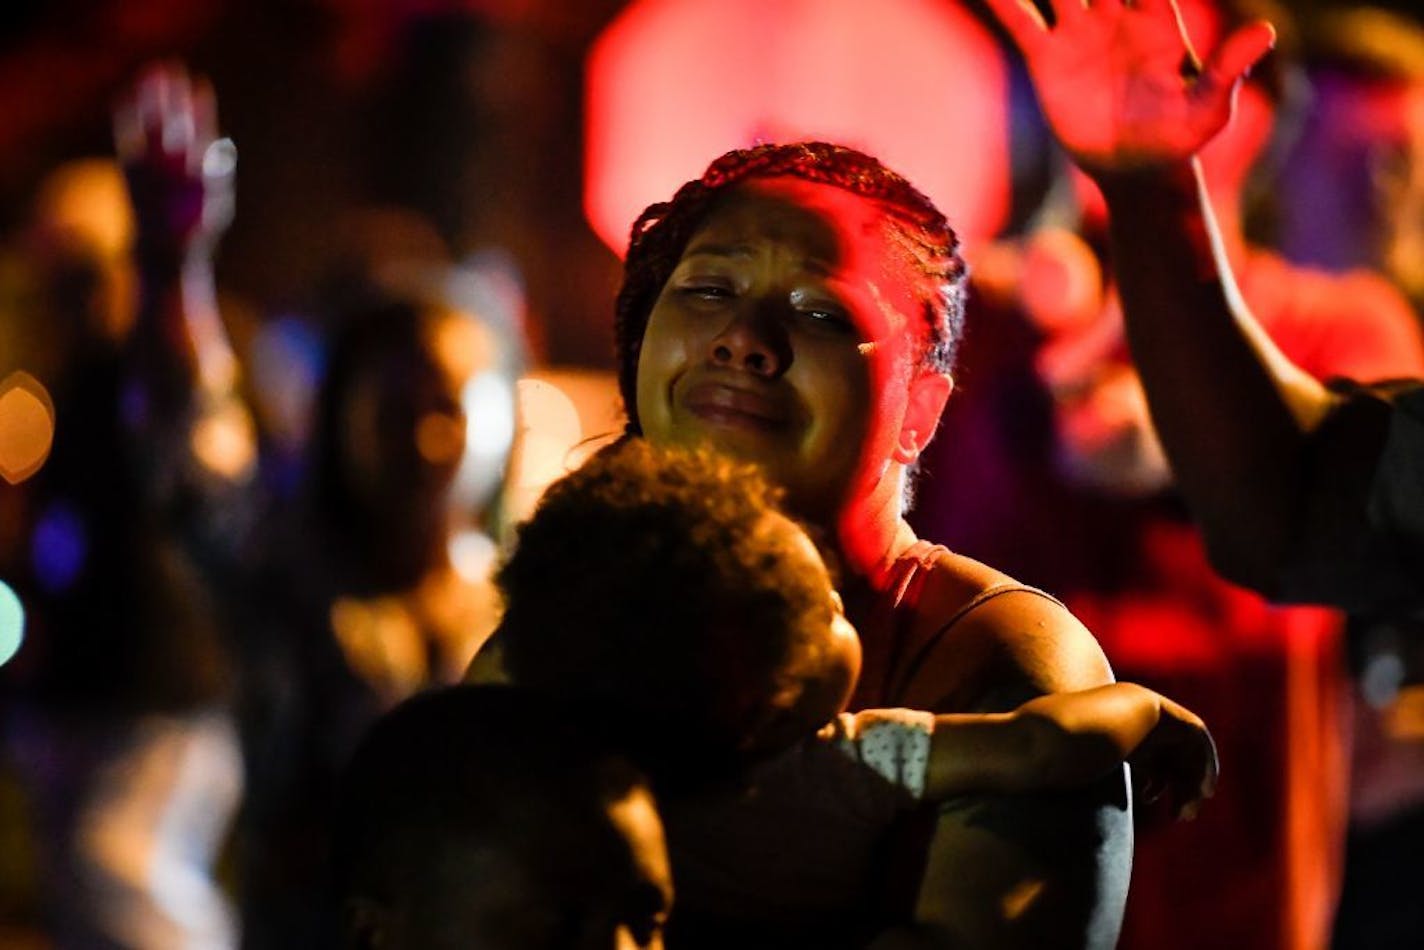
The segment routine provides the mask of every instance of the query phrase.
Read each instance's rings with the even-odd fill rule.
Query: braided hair
[[[615,339],[619,384],[632,435],[641,433],[636,404],[637,367],[644,333],[653,306],[691,239],[721,198],[736,186],[751,180],[786,176],[831,185],[876,202],[907,245],[925,281],[935,289],[919,294],[927,330],[921,365],[933,371],[949,371],[962,330],[965,269],[955,232],[929,199],[902,177],[870,156],[846,147],[820,142],[769,144],[729,152],[714,161],[700,178],[684,184],[669,201],[650,205],[633,224],[615,314]]]

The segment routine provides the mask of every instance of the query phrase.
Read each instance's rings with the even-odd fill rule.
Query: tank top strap
[[[915,649],[903,666],[899,661],[906,651],[912,635],[913,611],[907,611],[900,617],[896,633],[897,655],[891,669],[895,673],[886,680],[886,698],[893,702],[903,695],[923,665],[959,622],[985,603],[1007,594],[1025,593],[1046,599],[1063,608],[1061,601],[1043,590],[1011,580],[1006,580],[984,588],[958,608],[937,630]]]

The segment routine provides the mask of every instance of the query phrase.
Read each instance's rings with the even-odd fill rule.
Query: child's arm
[[[1141,768],[1150,783],[1164,783],[1175,811],[1184,817],[1193,813],[1200,800],[1214,793],[1219,767],[1213,740],[1199,717],[1165,697],[1135,684],[1119,683],[1088,690],[1039,697],[1006,714],[937,715],[930,744],[924,798],[935,801],[970,791],[1016,792],[1087,785],[1128,761]]]

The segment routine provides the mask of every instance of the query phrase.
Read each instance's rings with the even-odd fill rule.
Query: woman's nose
[[[714,364],[748,372],[760,377],[771,379],[780,375],[790,363],[791,353],[785,331],[773,315],[760,311],[737,314],[712,340],[710,356]]]

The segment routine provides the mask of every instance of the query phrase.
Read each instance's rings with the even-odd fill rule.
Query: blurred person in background
[[[174,66],[152,69],[118,113],[116,132],[139,225],[131,258],[115,253],[115,273],[137,272],[143,306],[122,346],[98,347],[55,388],[60,423],[54,454],[32,487],[34,573],[22,593],[36,604],[31,646],[18,665],[26,675],[26,716],[16,720],[12,748],[46,828],[56,907],[85,909],[52,917],[63,944],[233,946],[239,930],[210,873],[245,781],[247,796],[234,847],[246,942],[253,946],[331,944],[325,832],[335,769],[361,729],[385,708],[422,686],[456,679],[495,617],[485,573],[492,562],[497,503],[515,436],[514,381],[521,365],[519,287],[504,259],[485,255],[453,267],[417,215],[363,211],[340,236],[351,249],[342,293],[328,296],[329,369],[315,423],[284,419],[286,452],[308,427],[317,431],[303,488],[284,488],[260,442],[216,303],[212,251],[232,208],[233,152],[213,135],[213,93]],[[92,280],[66,288],[63,300],[110,301],[117,292]],[[270,347],[250,351],[258,379],[283,372]],[[263,420],[275,417],[269,392],[247,390]],[[121,311],[89,322],[124,325]]]
[[[363,209],[330,224],[339,248],[330,281],[316,288],[316,310],[326,334],[323,375],[311,402],[311,422],[293,427],[307,435],[305,460],[294,487],[266,481],[261,510],[241,537],[228,579],[229,646],[245,762],[246,793],[233,847],[244,945],[332,945],[338,936],[326,870],[331,797],[337,769],[362,729],[388,707],[423,687],[456,680],[495,620],[495,598],[485,576],[493,559],[496,510],[515,436],[514,382],[522,363],[517,304],[503,261],[478,259],[456,267],[420,215],[394,209]],[[181,276],[183,294],[172,301],[184,320],[201,326],[214,347],[224,342],[215,309],[211,242],[186,249]],[[231,205],[230,183],[199,179],[175,196],[198,206]],[[167,121],[202,126],[204,101],[174,102]],[[282,371],[261,362],[270,350],[253,350],[255,376]],[[184,77],[174,69],[167,81],[181,86]],[[462,311],[461,305],[481,308],[481,318]],[[268,394],[251,392],[259,408]]]
[[[26,653],[17,664],[17,713],[6,720],[6,742],[36,814],[41,884],[48,928],[58,946],[236,946],[234,916],[212,873],[243,784],[232,706],[231,672],[218,612],[236,544],[250,516],[255,452],[251,422],[236,394],[236,363],[226,343],[203,269],[226,222],[233,155],[217,136],[212,91],[162,67],[144,75],[118,109],[115,132],[136,226],[132,251],[120,237],[108,254],[90,256],[74,239],[73,223],[105,206],[89,193],[48,192],[46,226],[59,266],[45,272],[42,301],[57,331],[51,358],[37,361],[55,397],[53,454],[29,483],[27,550],[18,586],[33,618]]]
[[[406,215],[364,214],[346,276],[330,298],[324,371],[315,398],[305,471],[294,503],[275,507],[262,531],[262,595],[244,620],[245,724],[250,790],[240,840],[245,940],[251,945],[329,946],[339,932],[328,883],[330,803],[338,770],[362,731],[383,711],[426,687],[456,682],[498,619],[498,600],[489,581],[498,529],[498,504],[516,435],[514,384],[523,354],[515,327],[464,312],[453,303],[461,279],[476,279],[439,258],[407,256],[421,243],[399,238]],[[393,255],[381,237],[397,238]]]
[[[1344,815],[1347,697],[1341,659],[1342,617],[1315,609],[1281,609],[1218,578],[1179,499],[1127,350],[1116,286],[1106,255],[1105,208],[1090,180],[1076,172],[1058,188],[1059,207],[1044,209],[1039,228],[986,260],[978,272],[979,304],[989,309],[967,347],[966,376],[944,419],[946,432],[928,451],[917,526],[1062,597],[1100,638],[1118,673],[1181,697],[1214,725],[1229,778],[1214,809],[1191,828],[1145,829],[1139,840],[1121,946],[1319,947],[1324,942],[1338,881]],[[1200,156],[1224,251],[1237,268],[1242,292],[1283,350],[1317,378],[1409,376],[1424,371],[1424,343],[1406,301],[1381,275],[1365,272],[1338,276],[1294,266],[1246,237],[1251,193],[1272,170],[1267,160],[1279,109],[1292,107],[1288,50],[1253,72],[1238,95],[1236,120]],[[1187,28],[1201,50],[1212,51],[1229,30],[1267,10],[1261,3],[1182,3]]]
[[[261,508],[233,544],[240,553],[227,571],[230,672],[243,744],[246,791],[233,848],[244,945],[333,946],[339,934],[327,874],[331,798],[337,770],[362,730],[380,713],[421,688],[457,680],[495,619],[496,601],[486,576],[493,559],[499,500],[516,435],[514,382],[522,366],[519,287],[504,259],[486,254],[456,265],[422,216],[402,209],[364,207],[326,223],[335,253],[327,280],[313,290],[310,315],[325,333],[320,383],[307,400],[249,389],[254,406],[287,428],[259,456],[249,436],[247,465],[264,469]],[[223,344],[231,380],[236,370],[216,316],[211,242],[185,248],[176,313],[205,333],[192,346]],[[270,380],[283,373],[282,345],[296,317],[269,323],[249,352],[254,378]],[[173,196],[194,206],[231,205],[232,187],[203,178]],[[202,128],[211,93],[173,100],[166,121]],[[306,456],[294,477],[287,469],[295,450]],[[181,71],[169,70],[165,82],[185,87]],[[288,419],[309,402],[310,422]]]
[[[1366,5],[1323,10],[1303,20],[1303,61],[1308,71],[1311,101],[1296,144],[1287,157],[1278,180],[1278,226],[1281,251],[1291,260],[1332,270],[1367,268],[1383,273],[1405,292],[1417,310],[1424,306],[1424,24],[1401,14]]]
[[[1313,105],[1279,181],[1279,220],[1283,252],[1295,259],[1335,270],[1369,267],[1386,274],[1419,308],[1424,305],[1424,26],[1405,15],[1371,7],[1326,10],[1307,20],[1304,34]],[[1424,944],[1424,914],[1413,897],[1424,883],[1424,871],[1415,860],[1424,839],[1424,620],[1368,611],[1350,618],[1349,659],[1357,687],[1353,707],[1351,824],[1346,853],[1346,875],[1336,922],[1336,947],[1410,947]]]

